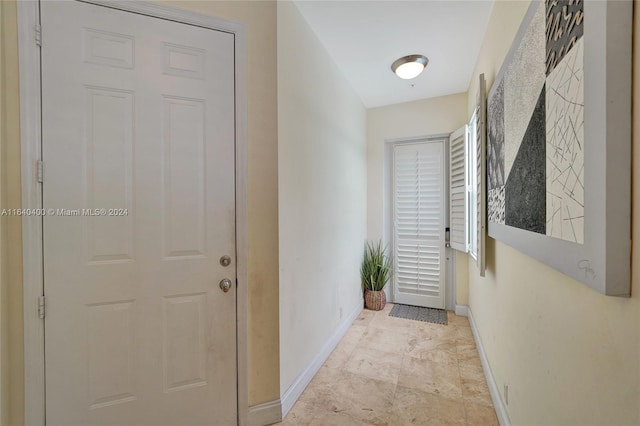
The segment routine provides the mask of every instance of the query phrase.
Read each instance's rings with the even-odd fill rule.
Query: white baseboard
[[[282,415],[282,420],[288,414],[302,393],[340,341],[354,321],[363,309],[363,302],[361,299],[355,308],[343,321],[338,328],[325,344],[319,352],[285,392],[281,397]]]
[[[455,305],[455,314],[459,316],[463,316],[468,317],[469,315],[469,310],[467,305]]]
[[[272,401],[249,407],[248,426],[262,426],[269,425],[282,421],[282,411],[280,399]]]
[[[512,426],[505,405],[489,364],[480,336],[475,323],[471,309],[467,306],[464,306],[469,320],[474,338],[490,393],[499,422],[501,426]],[[458,306],[456,306],[456,314],[458,314]]]

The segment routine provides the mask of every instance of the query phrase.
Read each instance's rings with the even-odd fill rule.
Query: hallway
[[[364,309],[281,424],[301,426],[308,425],[346,426],[367,425],[497,425],[498,423],[468,320],[449,312],[448,326],[389,317],[392,304],[387,304],[384,310],[377,312]]]

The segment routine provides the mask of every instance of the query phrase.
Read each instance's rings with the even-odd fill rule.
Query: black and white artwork
[[[487,154],[487,162],[491,165],[488,169],[488,179],[487,183],[490,190],[497,189],[504,186],[505,178],[504,179],[505,168],[504,147],[505,149],[504,138],[504,83],[502,80],[498,85],[493,97],[488,103],[487,108],[488,123],[487,128],[488,135]]]
[[[538,99],[513,161],[505,186],[505,224],[522,229],[543,234],[545,233],[546,198],[545,171],[545,92],[544,87],[539,94]]]
[[[545,48],[546,50],[546,74],[549,75],[553,70],[563,59],[574,46],[582,37],[584,33],[584,0],[546,0],[545,8],[546,38]]]
[[[504,224],[505,222],[505,189],[504,184],[498,188],[488,190],[488,220],[493,223]]]
[[[504,141],[504,83],[502,80],[498,85],[493,97],[487,104],[487,131],[488,135],[487,152],[487,161],[488,165],[487,169],[488,177],[487,181],[488,191],[488,217],[491,222],[505,224],[505,167],[504,150],[505,146]]]
[[[583,158],[580,147],[584,144],[583,123],[583,58],[582,53],[583,2],[572,0],[561,1],[555,0],[540,3],[515,49],[503,75],[488,101],[488,216],[490,221],[582,244],[584,221],[582,180]],[[503,192],[504,203],[496,201]]]
[[[489,236],[505,242],[608,294],[627,290],[630,221],[630,159],[631,17],[632,8],[629,2],[586,2],[582,0],[533,0],[487,98],[487,213]],[[614,258],[620,262],[615,269]]]
[[[546,217],[546,235],[582,244],[584,240],[584,108],[583,41],[582,36],[548,74],[546,88],[546,148],[547,152],[546,171],[547,208]]]

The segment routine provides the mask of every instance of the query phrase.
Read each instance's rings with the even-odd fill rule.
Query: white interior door
[[[394,278],[393,282],[394,302],[425,307],[444,308],[445,298],[445,208],[446,198],[444,182],[444,140],[420,143],[396,145],[393,149],[393,196]]]
[[[43,208],[59,210],[44,217],[44,280],[47,311],[45,322],[46,373],[46,424],[51,425],[233,425],[237,419],[236,364],[236,314],[234,124],[234,39],[230,34],[84,3],[43,1],[41,5],[43,42],[42,57],[43,159],[44,163]],[[223,292],[218,283],[226,277],[234,284],[229,292]],[[230,255],[231,265],[224,267],[218,259]]]

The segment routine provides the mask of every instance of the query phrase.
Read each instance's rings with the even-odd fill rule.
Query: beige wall
[[[248,373],[250,406],[279,398],[278,277],[277,111],[276,76],[276,3],[271,1],[246,2],[238,1],[185,2],[169,2],[174,6],[246,24],[248,52],[247,82],[248,104],[248,144],[249,288]],[[6,250],[2,252],[0,281],[3,306],[8,306],[8,325],[5,319],[7,313],[0,317],[2,342],[8,338],[8,364],[4,356],[6,348],[3,344],[2,372],[8,371],[8,378],[3,374],[3,386],[9,386],[8,398],[2,408],[2,416],[8,414],[10,426],[23,425],[23,361],[21,233],[20,221],[11,219],[0,223]],[[6,106],[2,120],[2,140],[0,146],[0,199],[4,206],[15,208],[20,207],[20,155],[16,17],[15,0],[2,0],[2,56],[5,60],[1,73],[6,84],[2,99]],[[3,403],[8,396],[3,392]]]
[[[509,403],[507,410],[513,425],[640,425],[640,300],[638,271],[640,267],[640,169],[640,150],[634,150],[633,187],[634,210],[633,298],[606,297],[505,245],[489,238],[487,242],[487,273],[484,279],[478,276],[473,261],[469,261],[469,276],[470,306],[499,389],[509,384]],[[513,1],[497,1],[494,7],[469,92],[468,112],[472,110],[477,88],[477,74],[484,72],[490,86],[510,46],[529,2]],[[634,67],[634,146],[640,142],[640,22],[636,3]]]
[[[300,373],[310,364],[342,322],[356,309],[362,309],[359,269],[366,232],[366,114],[364,106],[293,3],[283,1],[278,3],[278,117],[280,268],[280,345],[281,393],[285,392]]]
[[[385,207],[384,198],[384,171],[385,141],[401,138],[407,138],[451,133],[466,123],[470,115],[466,114],[467,97],[466,93],[452,95],[375,108],[367,110],[367,239],[372,240],[384,239],[386,222],[390,220],[384,212]],[[467,255],[456,252],[457,303],[466,305],[468,301],[467,280]]]

